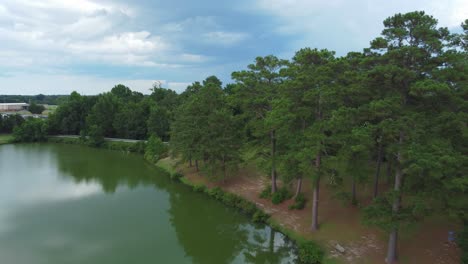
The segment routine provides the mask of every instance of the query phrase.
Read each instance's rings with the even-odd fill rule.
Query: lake
[[[295,263],[295,245],[280,233],[264,225],[255,225],[246,216],[211,199],[201,193],[195,193],[189,187],[170,181],[165,172],[145,162],[141,156],[137,155],[73,145],[49,144],[0,145],[0,263],[5,264],[75,264],[97,263],[101,264],[134,263],[198,263],[202,264],[241,263]]]

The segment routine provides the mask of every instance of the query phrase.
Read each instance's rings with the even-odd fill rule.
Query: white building
[[[6,112],[13,111],[18,111],[25,110],[28,108],[29,104],[25,103],[0,103],[0,111]]]

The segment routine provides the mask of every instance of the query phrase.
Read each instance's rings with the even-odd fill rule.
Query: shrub
[[[184,175],[178,172],[174,172],[176,173],[171,174],[170,178],[172,179],[170,180],[176,181],[180,181],[180,180]]]
[[[219,187],[214,187],[216,188],[208,189],[207,188],[206,193],[210,196],[216,199],[221,201],[223,198],[224,194],[223,190]]]
[[[237,207],[243,212],[248,215],[253,215],[258,209],[255,204],[251,202],[241,198],[241,201],[239,202]]]
[[[88,133],[88,144],[91,146],[95,147],[99,147],[103,145],[105,141],[104,138],[104,133],[102,128],[96,125],[93,125],[89,128]]]
[[[257,209],[255,213],[254,213],[252,217],[252,221],[256,223],[266,223],[266,222],[270,216],[262,211],[258,209]]]
[[[291,198],[291,194],[290,193],[286,187],[282,187],[282,188],[277,191],[278,192],[273,193],[272,198],[272,203],[276,205],[277,204],[279,204],[288,199]]]
[[[194,191],[197,192],[205,192],[206,190],[206,186],[202,184],[197,184],[199,185],[194,185],[193,188]]]
[[[238,207],[238,206],[241,202],[242,198],[238,197],[238,196],[231,193],[224,193],[223,197],[222,198],[222,202],[226,205],[233,207]]]
[[[298,257],[299,263],[306,264],[321,264],[324,256],[324,253],[322,249],[315,243],[311,241],[307,241],[299,244],[298,255]]]
[[[292,209],[300,210],[304,209],[306,201],[305,197],[304,197],[303,193],[300,193],[295,199],[295,203],[293,205],[289,206],[289,209],[294,210]]]
[[[267,199],[271,198],[271,186],[269,185],[265,187],[262,191],[259,196],[260,197],[258,198]]]
[[[30,142],[45,141],[47,134],[47,124],[45,120],[34,118],[29,118],[19,126],[14,127],[13,132],[13,141],[18,142]]]
[[[151,135],[145,148],[145,152],[144,155],[145,159],[151,162],[155,163],[166,155],[168,150],[166,145],[162,142],[160,138],[155,135]]]

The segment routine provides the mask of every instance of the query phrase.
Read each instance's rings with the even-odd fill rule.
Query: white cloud
[[[248,37],[248,34],[244,33],[235,32],[215,31],[211,32],[210,32],[203,34],[203,38],[208,42],[216,44],[227,45],[233,45],[238,43],[244,40]]]
[[[439,25],[451,28],[459,26],[462,21],[468,17],[468,1],[462,0],[450,0],[442,2],[438,0],[419,0],[409,1],[403,0],[387,1],[379,0],[375,1],[365,0],[348,1],[340,0],[330,0],[326,1],[316,0],[256,0],[256,9],[278,17],[279,25],[276,30],[280,34],[300,36],[292,45],[292,50],[308,46],[337,50],[342,53],[350,49],[358,51],[367,46],[370,41],[379,35],[383,27],[382,23],[384,19],[397,13],[403,13],[418,10],[422,10],[438,19]]]
[[[93,95],[109,91],[117,84],[123,84],[129,87],[134,91],[140,92],[144,94],[149,94],[154,83],[158,82],[163,86],[174,90],[177,92],[181,92],[192,83],[184,82],[170,81],[162,79],[136,79],[114,78],[105,78],[79,75],[61,74],[54,74],[52,73],[47,75],[14,73],[4,76],[0,75],[0,94],[22,94],[33,95],[42,93],[45,94],[51,94],[50,91],[54,91],[53,94],[69,94],[73,91],[77,91],[81,94],[89,95]]]
[[[22,70],[33,68],[42,68],[50,66],[68,65],[75,63],[89,63],[157,67],[176,67],[180,66],[170,61],[174,55],[179,56],[179,61],[197,62],[202,60],[202,56],[195,54],[191,57],[180,57],[177,47],[161,36],[152,34],[147,30],[137,30],[128,26],[135,15],[135,11],[128,7],[109,2],[104,4],[89,0],[46,0],[42,1],[22,0],[6,0],[0,6],[0,49],[5,56],[0,59],[0,67],[22,67]]]

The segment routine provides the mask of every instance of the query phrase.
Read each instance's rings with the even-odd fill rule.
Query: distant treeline
[[[49,95],[39,94],[37,95],[0,95],[0,103],[34,103],[39,104],[58,105],[66,101],[66,99],[70,96],[68,95]]]

